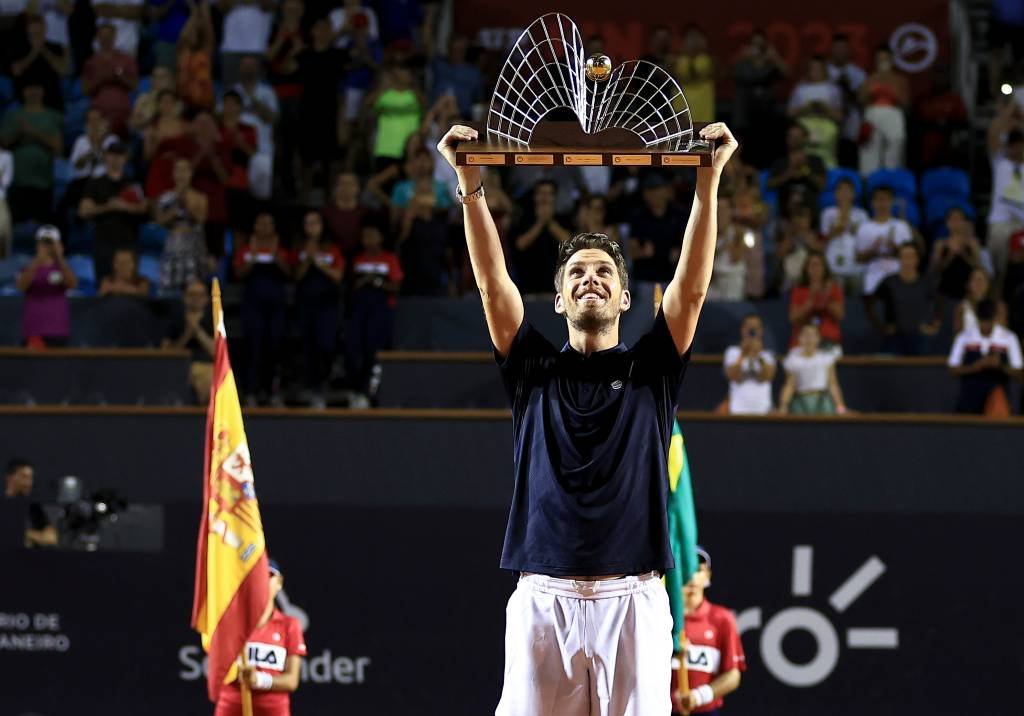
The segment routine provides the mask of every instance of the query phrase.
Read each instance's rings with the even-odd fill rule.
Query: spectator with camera
[[[1010,411],[1006,388],[1011,379],[1020,382],[1024,379],[1024,363],[1018,336],[1008,329],[995,323],[996,305],[990,298],[979,302],[976,311],[978,326],[963,329],[955,338],[948,360],[951,373],[960,379],[960,390],[956,405],[956,412],[963,413],[983,414],[992,417],[1007,417]]]
[[[19,273],[15,285],[24,295],[22,322],[22,339],[28,347],[45,347],[66,346],[69,338],[69,308],[66,292],[78,286],[78,279],[65,259],[60,232],[54,225],[43,225],[36,232],[36,254],[32,261]]]
[[[846,407],[838,380],[835,365],[840,355],[840,350],[822,348],[819,328],[814,322],[808,322],[800,329],[798,345],[790,350],[784,361],[786,377],[779,399],[779,409],[781,413],[815,415],[828,415],[846,413]]]
[[[772,409],[772,382],[775,376],[777,367],[774,355],[764,347],[764,327],[762,318],[754,313],[744,318],[740,327],[740,344],[731,346],[725,351],[723,363],[725,374],[729,381],[729,390],[727,404],[729,414],[769,414]]]

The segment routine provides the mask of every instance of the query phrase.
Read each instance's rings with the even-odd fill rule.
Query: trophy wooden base
[[[533,135],[529,147],[497,141],[479,141],[460,144],[456,150],[456,164],[462,166],[608,166],[665,167],[669,168],[711,166],[712,144],[699,141],[685,151],[671,151],[644,147],[637,136],[625,130],[609,129],[594,135],[585,134],[576,121],[550,121],[539,124]],[[485,128],[476,126],[483,140],[486,136]],[[694,124],[694,136],[705,125]]]

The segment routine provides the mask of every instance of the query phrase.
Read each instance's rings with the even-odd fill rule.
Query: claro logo
[[[366,683],[372,658],[365,656],[334,656],[329,648],[317,654],[311,654],[303,661],[300,679],[302,683],[325,684],[358,685]],[[182,668],[179,672],[179,677],[186,681],[194,681],[205,678],[207,673],[207,658],[201,647],[196,645],[181,646],[178,652],[178,660]],[[304,632],[308,632],[310,624],[309,616],[302,608],[291,602],[283,588],[277,597],[277,605],[284,613],[297,619]],[[261,645],[269,649],[268,645]]]
[[[750,607],[737,614],[737,623],[740,633],[761,629],[759,645],[762,662],[768,671],[782,683],[799,688],[812,687],[822,682],[836,669],[840,655],[840,633],[823,611],[806,606],[791,606],[777,613],[765,622],[761,607]],[[876,556],[872,555],[828,596],[828,604],[837,616],[842,614],[886,572],[886,565]],[[846,647],[852,649],[898,649],[899,631],[893,627],[849,627],[844,630]],[[798,545],[793,548],[791,596],[796,597],[812,597],[814,551],[812,546]],[[782,644],[786,636],[797,629],[809,633],[815,643],[814,656],[805,663],[796,663],[783,652]]]

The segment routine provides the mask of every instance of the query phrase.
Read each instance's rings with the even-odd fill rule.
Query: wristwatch
[[[474,191],[467,195],[462,194],[461,185],[457,187],[456,192],[457,200],[463,204],[469,204],[477,201],[485,195],[483,184],[482,184]]]

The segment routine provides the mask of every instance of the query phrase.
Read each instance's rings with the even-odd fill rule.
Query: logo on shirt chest
[[[285,665],[287,654],[285,647],[277,644],[269,644],[258,642],[249,642],[248,645],[247,657],[250,664],[261,669],[282,672],[285,670]]]
[[[610,387],[614,390],[620,390],[623,386],[623,382],[617,379],[611,382]]]
[[[711,674],[718,674],[721,660],[721,655],[720,650],[712,646],[695,644],[691,642],[687,647],[687,669],[691,671],[696,671]]]

